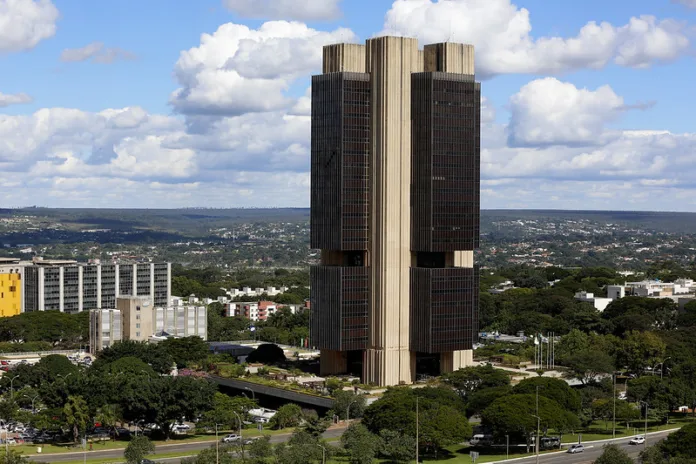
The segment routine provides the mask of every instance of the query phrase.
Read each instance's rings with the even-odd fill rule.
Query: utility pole
[[[539,387],[537,384],[536,389],[536,416],[537,420],[536,445],[536,464],[539,464],[540,454],[539,456],[540,440],[540,428],[539,405]]]
[[[219,446],[218,429],[218,425],[216,422],[215,426],[216,446],[216,464],[219,464]]]
[[[510,459],[509,458],[509,434],[506,434],[506,460]]]
[[[416,400],[416,453],[416,464],[420,463],[419,462],[419,399],[417,395]]]
[[[616,427],[616,371],[614,371],[613,374],[613,420],[612,439],[615,439]]]

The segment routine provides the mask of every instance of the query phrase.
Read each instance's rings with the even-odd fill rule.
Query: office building
[[[80,263],[70,260],[45,260],[39,258],[24,266],[24,311],[38,311],[55,310],[63,312],[75,312],[94,309],[113,309],[116,305],[116,299],[121,296],[147,296],[152,300],[151,305],[168,306],[171,295],[171,263],[110,264],[90,263]]]
[[[99,351],[107,348],[117,342],[122,340],[122,327],[121,312],[114,309],[99,309],[90,311],[90,353],[96,354]]]
[[[123,324],[122,325],[122,340],[143,341],[147,341],[150,336],[154,334],[154,309],[150,297],[118,297],[116,303],[116,308],[121,314]]]
[[[472,364],[472,344],[477,330],[478,276],[472,256],[479,243],[480,175],[480,84],[474,80],[474,46],[451,43],[428,45],[421,51],[415,38],[382,37],[368,40],[366,45],[339,44],[323,47],[323,74],[312,78],[311,203],[311,247],[321,249],[321,264],[311,270],[311,344],[321,350],[321,370],[324,375],[345,373],[360,374],[364,382],[387,386],[413,382],[418,372],[447,372]]]
[[[20,314],[22,312],[23,302],[22,279],[23,269],[20,264],[20,260],[15,258],[0,258],[0,317],[8,317]]]
[[[154,333],[158,335],[183,337],[197,336],[207,341],[207,308],[204,306],[185,305],[187,306],[159,307],[155,308],[154,313]]]

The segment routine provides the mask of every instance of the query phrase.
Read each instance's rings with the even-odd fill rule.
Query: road
[[[215,444],[215,440],[212,441],[177,444],[176,443],[157,446],[157,452],[163,454],[180,453],[184,454],[187,453],[194,454]],[[71,453],[64,453],[33,455],[27,456],[30,460],[55,463],[62,462],[79,461],[83,459],[85,453],[81,452]],[[86,452],[88,459],[117,459],[123,457],[123,449],[115,449],[117,450],[96,451]],[[323,434],[323,438],[328,439],[340,437],[344,431],[346,427],[332,427]],[[271,435],[271,443],[277,443],[287,441],[291,435],[290,433]],[[158,462],[175,463],[180,463],[180,458],[157,459],[157,454],[150,458]]]
[[[590,464],[602,454],[604,445],[609,442],[593,443],[585,445],[585,452],[575,454],[563,453],[556,453],[539,456],[539,464],[553,464],[557,463],[570,464]],[[632,458],[636,459],[645,446],[641,445],[629,445],[630,438],[624,438],[622,439],[617,439],[614,443],[618,445],[623,450],[627,451]],[[660,432],[662,433],[650,434],[648,438],[647,446],[651,446],[667,436],[670,432]],[[536,457],[526,458],[501,462],[513,462],[516,464],[536,464]]]

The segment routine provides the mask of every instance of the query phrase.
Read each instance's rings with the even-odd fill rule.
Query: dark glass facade
[[[316,249],[337,250],[367,250],[369,241],[368,221],[369,217],[370,107],[370,82],[368,74],[342,72],[315,76],[312,80],[311,199],[311,247]]]
[[[311,313],[310,324],[312,344],[323,349],[340,351],[361,350],[366,348],[368,339],[369,280],[369,267],[314,266],[311,270]]]
[[[410,269],[410,298],[411,302],[410,323],[410,342],[412,351],[427,353],[447,352],[472,349],[474,336],[477,331],[478,291],[479,285],[478,268],[414,268]]]
[[[412,189],[411,193],[412,221],[411,245],[413,251],[446,252],[461,250],[474,250],[479,244],[480,196],[480,84],[476,83],[473,75],[428,72],[412,74]]]

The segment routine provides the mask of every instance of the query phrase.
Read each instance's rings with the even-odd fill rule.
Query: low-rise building
[[[22,279],[23,269],[18,258],[0,258],[0,317],[8,317],[20,314],[23,310],[23,284]]]
[[[574,298],[579,301],[587,302],[593,305],[598,311],[603,312],[609,304],[613,301],[612,298],[595,297],[593,293],[589,293],[585,291],[582,291],[575,294]]]
[[[90,335],[89,344],[91,353],[95,354],[100,351],[111,346],[116,342],[122,340],[122,326],[121,311],[114,309],[99,309],[90,311]]]

